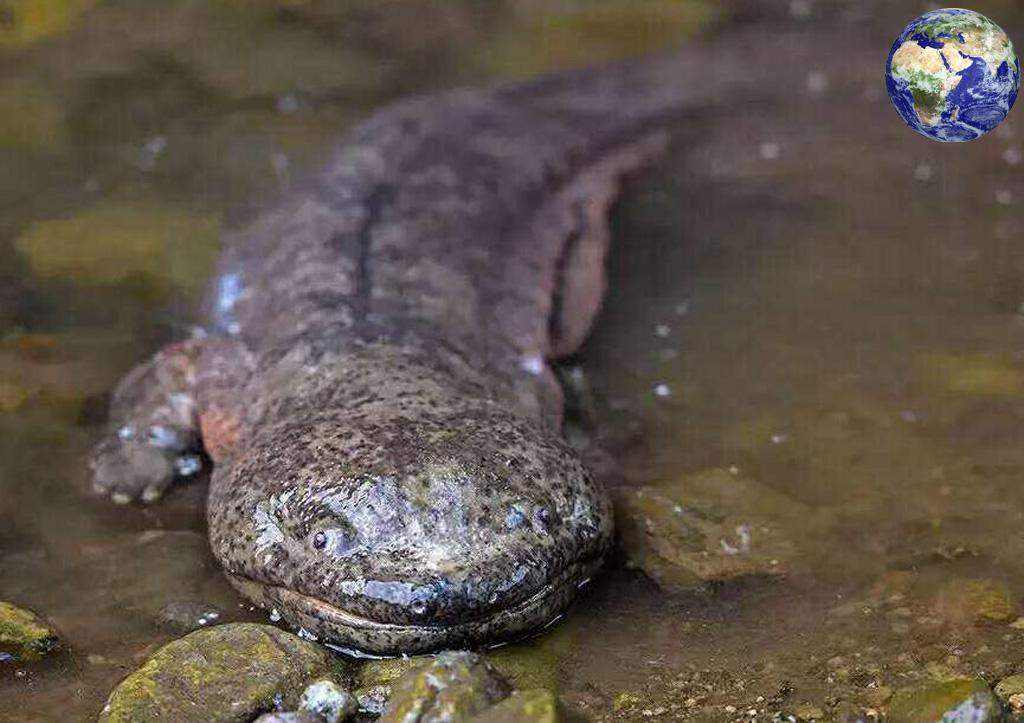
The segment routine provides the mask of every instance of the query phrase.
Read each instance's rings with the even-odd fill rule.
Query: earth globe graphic
[[[887,90],[897,112],[910,128],[933,140],[947,142],[971,141],[991,131],[1003,121],[1016,100],[1020,82],[1020,65],[1010,38],[1001,28],[988,18],[972,10],[949,8],[925,13],[906,26],[891,48],[886,67]]]

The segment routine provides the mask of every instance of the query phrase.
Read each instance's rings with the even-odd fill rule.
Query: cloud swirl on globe
[[[998,25],[979,13],[970,10],[950,8],[928,12],[908,24],[890,49],[886,70],[886,82],[889,95],[896,110],[910,128],[936,141],[957,142],[973,140],[991,131],[1003,121],[1015,102],[1020,84],[1020,65],[1010,38]]]

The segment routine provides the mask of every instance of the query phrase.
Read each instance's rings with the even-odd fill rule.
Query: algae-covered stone
[[[979,679],[962,678],[926,684],[920,687],[900,691],[892,699],[887,720],[891,723],[993,723],[1000,720],[1001,711],[999,701],[985,682]]]
[[[511,693],[511,686],[482,656],[468,652],[443,652],[432,661],[410,670],[392,684],[391,696],[381,718],[381,723],[440,723],[461,721],[479,713],[506,698]]]
[[[528,75],[584,64],[619,59],[676,43],[705,29],[716,15],[716,4],[707,0],[677,0],[673,2],[661,2],[657,0],[613,0],[597,3],[586,0],[553,3],[545,0],[526,0],[509,5],[513,15],[503,26],[503,31],[493,42],[483,62],[504,74]]]
[[[0,46],[16,46],[27,45],[47,37],[66,31],[83,12],[95,4],[96,0],[5,0],[0,6],[3,22],[0,22]]]
[[[578,644],[574,630],[571,626],[559,626],[539,637],[487,651],[487,660],[519,690],[546,688],[557,689],[562,660],[574,650]]]
[[[38,153],[50,153],[63,150],[70,141],[64,113],[63,100],[56,86],[49,80],[24,74],[7,74],[0,81],[0,149]]]
[[[233,623],[197,631],[163,646],[144,665],[121,682],[112,693],[99,718],[100,722],[169,721],[200,720],[244,723],[280,705],[290,707],[296,704],[305,685],[312,680],[342,674],[338,662],[322,647],[272,626],[250,623]]]
[[[410,670],[430,663],[435,657],[427,655],[402,658],[388,658],[377,660],[370,660],[362,664],[356,674],[356,683],[358,688],[369,688],[389,685],[400,678]]]
[[[355,697],[336,683],[330,680],[320,680],[311,684],[303,691],[299,704],[300,713],[307,712],[325,723],[338,723],[348,720],[357,712],[359,706]]]
[[[918,364],[923,381],[939,391],[976,396],[1014,396],[1024,391],[1024,371],[1014,361],[1012,357],[985,353],[965,353],[961,354],[928,354],[919,359]]]
[[[1024,720],[1024,674],[1016,674],[1003,679],[996,685],[994,690],[996,695],[1006,708],[1010,715],[1010,719],[1015,722]]]
[[[795,539],[806,522],[807,515],[802,505],[751,480],[740,477],[724,469],[682,477],[671,484],[624,489],[616,497],[616,509],[620,540],[629,563],[641,569],[660,586],[669,590],[689,588],[710,581],[724,581],[744,576],[782,574],[796,553]]]
[[[946,619],[955,623],[980,625],[1007,622],[1016,617],[1017,607],[1012,593],[1005,583],[997,580],[985,579],[965,579],[957,578],[948,582],[940,593],[937,605],[939,613]]]
[[[56,631],[33,612],[4,601],[0,601],[0,662],[6,659],[21,662],[33,662],[60,649],[61,641]]]
[[[163,205],[129,202],[106,202],[68,218],[41,221],[29,227],[14,243],[35,275],[83,284],[103,285],[141,278],[156,286],[159,291],[175,288],[193,290],[200,287],[207,277],[218,248],[220,223],[218,217]]]
[[[543,689],[536,689],[514,693],[503,701],[471,719],[475,723],[556,723],[560,720],[557,697],[550,691]]]

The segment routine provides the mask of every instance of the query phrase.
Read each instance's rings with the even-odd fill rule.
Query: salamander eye
[[[340,528],[329,527],[317,530],[309,538],[309,544],[315,549],[336,556],[346,556],[352,553],[356,548],[355,539],[355,532],[344,527]]]

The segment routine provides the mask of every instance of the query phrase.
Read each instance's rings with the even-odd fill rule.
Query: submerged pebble
[[[482,656],[468,652],[444,652],[429,662],[411,669],[393,683],[390,698],[381,719],[381,723],[442,723],[466,720],[508,697],[512,687]]]
[[[1008,714],[1008,719],[1014,723],[1024,722],[1024,674],[1016,674],[1003,679],[995,686],[994,691],[996,695],[1005,708]]]
[[[164,606],[159,612],[157,618],[158,623],[162,628],[177,633],[186,633],[215,624],[221,618],[222,612],[212,605],[195,601],[174,601]]]
[[[62,646],[58,633],[35,613],[8,602],[0,601],[0,664],[5,660],[16,662],[33,662],[59,650]]]
[[[796,553],[795,536],[807,524],[801,505],[751,480],[731,474],[728,470],[711,470],[706,472],[679,478],[670,484],[622,489],[615,500],[620,539],[628,561],[666,590],[688,589],[709,582],[725,581],[746,576],[783,574]]]
[[[297,705],[301,692],[311,679],[340,675],[339,663],[323,648],[272,626],[249,623],[232,623],[201,630],[164,645],[141,667],[122,681],[111,694],[99,718],[102,723],[160,720],[196,720],[247,723],[262,712]]]
[[[929,683],[916,688],[906,689],[896,693],[889,708],[887,720],[892,723],[996,723],[1001,717],[1000,705],[992,691],[982,679],[958,678],[939,682]]]
[[[359,706],[355,697],[345,689],[331,680],[319,680],[308,686],[301,696],[299,704],[299,713],[309,713],[325,723],[339,723],[352,717],[357,711]]]

